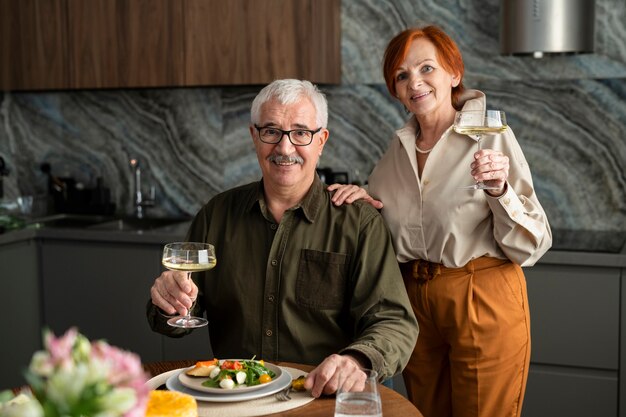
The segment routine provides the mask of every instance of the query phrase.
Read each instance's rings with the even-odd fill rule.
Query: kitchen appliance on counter
[[[317,168],[316,171],[322,182],[323,182],[329,185],[336,183],[345,184],[349,184],[349,177],[347,172],[340,172],[334,171],[330,168]]]
[[[13,203],[10,204],[3,201],[4,195],[3,178],[9,174],[9,171],[3,158],[0,155],[0,234],[10,230],[18,229],[24,226],[24,220],[10,213],[14,208]]]
[[[104,186],[102,178],[97,179],[95,187],[88,188],[71,177],[58,177],[52,174],[50,163],[43,163],[40,168],[42,172],[48,176],[48,191],[51,202],[50,212],[55,213],[84,214],[110,215],[115,212],[115,204],[111,202],[111,196],[109,188]]]

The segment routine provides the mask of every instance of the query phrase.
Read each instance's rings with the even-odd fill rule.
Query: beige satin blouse
[[[369,194],[385,203],[382,213],[390,229],[399,262],[422,259],[443,264],[448,267],[461,267],[472,259],[484,256],[507,259],[523,266],[533,265],[551,246],[552,236],[546,215],[536,196],[529,166],[510,127],[502,134],[482,138],[482,148],[498,149],[509,157],[510,166],[506,192],[500,197],[492,197],[482,190],[462,190],[457,187],[473,184],[470,167],[473,154],[477,149],[476,141],[465,135],[458,134],[449,128],[432,149],[420,179],[418,172],[415,145],[417,122],[413,116],[402,129],[398,130],[389,147],[369,178]],[[467,90],[461,98],[465,108],[485,108],[485,94],[475,90]]]

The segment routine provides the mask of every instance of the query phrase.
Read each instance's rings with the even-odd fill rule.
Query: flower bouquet
[[[14,398],[10,392],[0,393],[0,417],[143,417],[148,399],[149,389],[146,385],[147,375],[143,370],[138,356],[111,346],[103,341],[90,342],[73,327],[62,336],[57,338],[49,331],[44,331],[44,340],[45,350],[36,352],[33,356],[25,377],[33,393],[21,394]]]

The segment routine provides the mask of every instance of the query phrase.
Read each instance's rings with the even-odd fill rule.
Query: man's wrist
[[[369,358],[363,353],[359,351],[355,350],[348,350],[350,351],[344,351],[340,355],[348,357],[355,361],[361,369],[371,369],[372,364]]]

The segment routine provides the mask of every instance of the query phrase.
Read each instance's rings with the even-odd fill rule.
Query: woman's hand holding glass
[[[482,149],[474,154],[475,159],[470,166],[471,170],[471,174],[475,181],[484,183],[487,187],[484,191],[493,196],[498,196],[504,194],[507,179],[509,174],[509,158],[501,152],[491,149]]]
[[[453,127],[457,133],[466,135],[477,141],[477,150],[474,154],[474,160],[471,165],[471,174],[476,182],[474,185],[461,187],[459,188],[474,190],[482,189],[492,195],[500,195],[504,192],[509,166],[507,157],[498,151],[481,148],[481,139],[485,136],[499,135],[507,129],[506,115],[503,111],[495,110],[465,110],[456,112]]]

